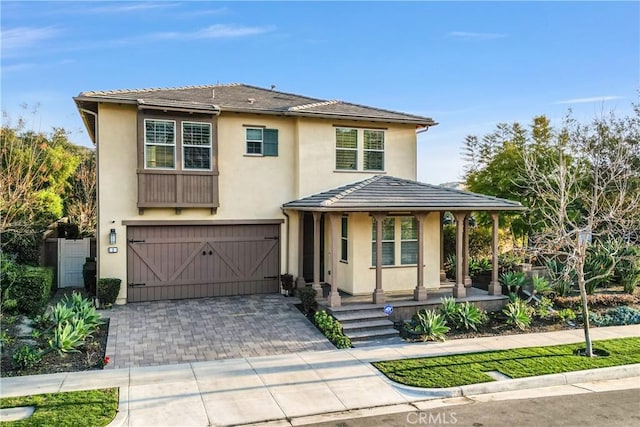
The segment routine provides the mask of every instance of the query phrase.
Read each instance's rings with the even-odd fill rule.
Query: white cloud
[[[194,31],[188,32],[168,32],[154,33],[148,36],[149,39],[158,40],[193,40],[210,39],[233,38],[244,37],[262,34],[273,31],[275,27],[257,27],[217,24]]]
[[[624,97],[618,96],[608,95],[606,96],[600,96],[580,98],[571,99],[567,100],[563,100],[555,102],[554,104],[579,104],[586,103],[603,102],[613,100],[621,99]]]
[[[39,28],[35,27],[15,27],[17,28],[3,29],[0,34],[2,44],[3,54],[21,49],[29,48],[43,41],[56,37],[60,32],[60,30],[54,27],[43,27]]]
[[[122,13],[142,11],[171,8],[178,6],[178,3],[162,2],[144,2],[140,3],[136,2],[114,2],[107,5],[96,7],[90,7],[85,9],[79,8],[74,8],[74,11],[81,13],[101,14],[106,13]]]
[[[453,38],[464,40],[491,40],[495,39],[504,38],[508,36],[507,34],[503,33],[486,33],[472,32],[455,31],[447,33],[447,36]]]

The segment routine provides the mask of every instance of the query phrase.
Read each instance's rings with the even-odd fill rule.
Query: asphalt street
[[[640,389],[629,389],[604,392],[554,396],[517,400],[506,400],[483,402],[471,400],[466,404],[436,408],[425,410],[321,423],[310,425],[316,427],[369,427],[444,426],[499,427],[507,426],[532,427],[552,426],[557,427],[594,427],[598,426],[635,427],[640,425]]]

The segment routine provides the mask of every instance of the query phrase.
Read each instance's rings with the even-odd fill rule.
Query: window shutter
[[[278,156],[278,129],[264,129],[263,138],[263,156]]]

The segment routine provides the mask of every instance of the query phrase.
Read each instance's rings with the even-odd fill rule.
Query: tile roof
[[[366,119],[374,121],[385,121],[430,126],[438,124],[432,118],[339,101],[319,99],[236,83],[211,85],[123,90],[96,91],[82,92],[75,98],[78,103],[90,101],[97,102],[128,102],[151,106],[199,110],[230,111],[299,116],[312,116],[350,119]]]
[[[489,211],[520,211],[525,209],[520,203],[504,199],[403,179],[385,175],[377,175],[367,179],[286,203],[282,208],[298,210],[335,211],[404,211],[408,210],[429,211],[474,211],[478,210]]]

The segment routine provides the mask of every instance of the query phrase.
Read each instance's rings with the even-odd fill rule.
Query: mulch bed
[[[0,376],[5,377],[44,374],[92,370],[98,370],[103,368],[108,334],[109,320],[104,318],[105,323],[94,332],[93,337],[88,338],[83,346],[79,348],[79,352],[75,352],[59,355],[56,351],[52,351],[43,356],[42,360],[34,368],[21,370],[14,365],[12,356],[15,351],[27,343],[24,339],[18,338],[2,347],[0,366]],[[2,329],[10,336],[15,336],[21,316],[16,316],[15,322],[8,324],[3,320]],[[30,342],[35,341],[40,349],[48,348],[47,340],[44,336]]]

